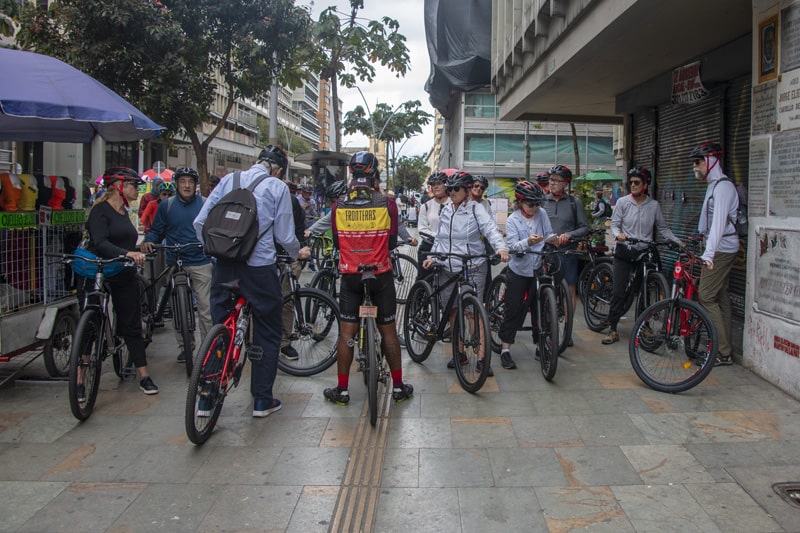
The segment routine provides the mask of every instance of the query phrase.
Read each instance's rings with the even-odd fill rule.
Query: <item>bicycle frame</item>
[[[636,263],[636,267],[633,271],[633,275],[628,280],[625,291],[627,295],[624,308],[625,310],[629,310],[633,302],[635,297],[643,298],[646,288],[644,283],[649,271],[663,272],[660,256],[657,247],[658,243],[633,239],[628,240],[633,243],[644,243],[648,245],[647,251],[643,251]]]
[[[675,263],[673,271],[674,282],[672,287],[671,298],[675,300],[683,298],[691,300],[697,300],[699,276],[694,275],[694,268],[699,266],[702,269],[702,260],[694,253],[687,249],[683,249]],[[695,329],[696,325],[689,325],[689,315],[688,311],[682,311],[680,318],[680,331],[681,335],[687,335]]]
[[[238,385],[245,359],[241,356],[247,335],[250,321],[251,309],[250,305],[243,296],[237,296],[233,308],[222,325],[231,333],[232,343],[227,347],[222,367],[220,371],[220,385],[225,391],[225,395],[234,386]],[[209,352],[203,362],[203,368],[207,364],[208,358],[214,355]],[[214,374],[205,377],[216,376]]]
[[[444,331],[449,322],[445,314],[453,311],[454,298],[456,302],[457,317],[463,317],[462,308],[462,295],[472,292],[477,298],[477,293],[469,277],[469,261],[474,258],[485,257],[485,254],[473,256],[452,255],[461,259],[463,268],[458,273],[441,284],[440,278],[443,268],[440,264],[435,266],[433,279],[431,299],[434,312],[433,317],[436,335],[440,340],[444,335]],[[458,286],[452,291],[445,307],[440,307],[439,296],[445,289],[454,284]],[[430,254],[429,257],[447,258],[449,254]],[[459,324],[461,331],[465,331],[465,324]]]

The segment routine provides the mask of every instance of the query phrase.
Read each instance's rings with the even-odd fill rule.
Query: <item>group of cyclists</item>
[[[360,273],[366,265],[375,273],[376,282],[370,285],[383,350],[390,368],[393,401],[401,402],[413,397],[414,387],[403,380],[400,339],[396,326],[397,304],[390,251],[402,242],[418,245],[400,222],[396,202],[381,190],[378,160],[371,152],[358,152],[350,158],[350,182],[336,181],[325,192],[332,205],[330,213],[307,227],[299,226],[298,210],[308,213],[306,194],[294,199],[282,178],[289,161],[281,147],[267,146],[251,169],[241,173],[242,185],[263,172],[276,179],[263,181],[253,192],[259,202],[260,240],[246,265],[211,260],[200,250],[183,258],[196,300],[201,336],[225,316],[228,296],[219,286],[225,281],[238,280],[244,296],[252,303],[254,342],[263,350],[263,358],[253,361],[251,392],[254,397],[253,417],[263,417],[280,409],[280,401],[272,396],[278,357],[297,358],[282,321],[280,275],[275,261],[278,246],[296,261],[310,258],[310,249],[300,243],[307,237],[331,229],[339,254],[341,323],[337,343],[337,384],[323,391],[325,399],[339,405],[349,404],[349,378],[363,287]],[[418,278],[425,278],[434,265],[440,265],[445,278],[460,274],[462,262],[443,258],[445,254],[482,255],[471,260],[470,280],[481,298],[491,278],[490,254],[508,264],[504,319],[499,331],[502,367],[509,370],[517,368],[510,350],[533,302],[531,287],[543,262],[540,253],[547,244],[562,250],[572,250],[590,231],[581,200],[566,191],[573,177],[570,168],[557,164],[533,180],[521,180],[514,186],[514,206],[502,234],[496,223],[484,195],[489,186],[487,179],[452,167],[434,173],[426,180],[430,196],[419,208]],[[195,193],[200,178],[193,168],[179,168],[168,187],[162,183],[157,191],[165,197],[153,209],[152,221],[141,245],[137,250],[137,232],[127,215],[127,208],[137,197],[141,178],[129,167],[112,167],[101,177],[106,192],[93,206],[88,217],[89,250],[108,259],[125,254],[141,267],[156,243],[181,244],[202,240],[202,228],[211,207],[230,190],[230,175],[223,178],[207,200]],[[637,166],[628,172],[630,194],[618,200],[611,222],[611,234],[620,244],[613,260],[614,280],[607,335],[601,340],[605,345],[619,341],[617,326],[627,273],[632,267],[625,239],[652,240],[654,227],[667,239],[683,244],[668,228],[658,203],[646,193],[653,179],[649,169]],[[141,330],[140,309],[132,267],[108,280],[118,319],[118,332],[126,341],[139,375],[139,388],[148,395],[159,391],[149,374]],[[561,271],[566,281],[574,309],[578,269],[577,254],[561,254]],[[705,165],[716,164],[722,151],[706,153]],[[465,363],[455,356],[446,364],[450,368]],[[194,355],[179,348],[178,362]]]

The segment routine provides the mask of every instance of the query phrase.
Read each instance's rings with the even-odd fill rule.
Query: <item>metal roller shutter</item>
[[[656,141],[655,132],[656,116],[654,108],[649,108],[636,112],[633,116],[632,150],[631,154],[635,166],[644,166],[652,170],[654,165]]]

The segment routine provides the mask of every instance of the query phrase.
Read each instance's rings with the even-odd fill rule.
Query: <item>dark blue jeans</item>
[[[252,308],[253,343],[263,349],[262,359],[252,361],[251,384],[251,393],[255,399],[271,401],[273,397],[272,391],[277,372],[277,363],[282,331],[281,310],[282,295],[280,285],[278,269],[276,265],[253,267],[246,264],[218,261],[214,270],[210,297],[212,318],[214,324],[222,323],[228,317],[230,296],[228,291],[220,287],[221,283],[238,280],[242,295],[247,299]]]

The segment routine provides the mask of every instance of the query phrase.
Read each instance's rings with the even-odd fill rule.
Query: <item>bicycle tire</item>
[[[103,323],[103,318],[97,310],[90,309],[83,312],[78,322],[71,350],[68,381],[68,391],[70,406],[73,416],[80,421],[85,421],[91,416],[97,397],[101,375],[102,361],[106,350]],[[78,397],[78,380],[79,374],[83,374],[82,384],[85,390],[83,402]]]
[[[405,304],[407,300],[410,289],[416,281],[417,274],[419,267],[417,261],[408,255],[398,253],[392,263],[396,295],[396,299],[398,303]]]
[[[115,374],[122,380],[133,381],[136,376],[136,372],[127,345],[122,337],[113,335],[113,346],[112,361]]]
[[[174,326],[178,330],[181,337],[184,349],[186,373],[187,377],[191,377],[193,368],[194,348],[194,314],[189,287],[183,284],[178,284],[175,288],[174,300],[176,309],[173,318]]]
[[[222,324],[215,324],[208,332],[198,350],[188,389],[185,407],[185,428],[189,440],[196,445],[201,445],[207,441],[211,435],[218,419],[227,393],[227,379],[223,380],[222,372],[227,353],[232,341],[229,330]],[[199,416],[198,411],[201,406],[208,416]]]
[[[379,374],[376,339],[376,326],[373,320],[367,319],[365,326],[366,339],[363,341],[365,346],[368,365],[367,371],[368,373],[368,405],[370,424],[374,427],[377,421],[378,405],[378,382]]]
[[[716,360],[718,349],[718,339],[716,327],[705,309],[696,302],[682,298],[662,300],[653,304],[643,311],[635,322],[629,342],[629,356],[634,371],[641,381],[651,388],[660,392],[675,393],[686,391],[700,384],[710,374]]]
[[[598,263],[592,270],[589,281],[586,288],[586,297],[583,308],[585,321],[588,328],[593,331],[599,332],[607,326],[607,320],[613,288],[613,271],[611,263]]]
[[[333,298],[337,297],[336,281],[338,277],[330,270],[325,268],[316,272],[312,278],[309,287],[317,289],[327,293]]]
[[[73,312],[68,309],[62,309],[56,316],[52,329],[52,333],[50,338],[43,348],[43,359],[46,370],[51,377],[68,377],[69,371],[71,350],[77,325],[77,320]]]
[[[542,374],[547,381],[552,381],[556,373],[558,362],[559,345],[558,332],[558,313],[556,292],[553,287],[546,286],[542,288],[539,296],[538,307],[539,323],[538,349]]]
[[[559,350],[558,351],[559,354],[563,353],[567,348],[572,335],[573,323],[573,307],[569,287],[565,279],[562,279],[557,288],[556,296],[557,304]]]
[[[670,292],[669,285],[666,278],[662,272],[656,271],[650,271],[646,273],[644,288],[640,295],[644,295],[644,299],[640,296],[637,301],[637,311],[636,316],[640,315],[642,311],[654,303],[665,299],[670,296]]]
[[[469,293],[463,295],[462,300],[461,311],[456,313],[456,318],[453,324],[452,342],[453,356],[456,362],[455,367],[457,377],[460,384],[464,390],[470,393],[478,392],[487,379],[491,363],[490,335],[486,310],[476,295]],[[459,364],[459,352],[462,348],[466,356],[467,364]],[[477,364],[480,359],[484,359],[481,369],[477,369]],[[461,331],[461,324],[465,325],[469,331]]]
[[[491,348],[496,354],[501,352],[502,342],[499,337],[499,329],[505,318],[505,307],[504,302],[506,287],[506,275],[502,273],[494,277],[490,283],[486,293],[486,298],[485,307],[487,311],[491,342]]]
[[[592,269],[599,263],[605,263],[612,264],[612,258],[607,256],[596,256],[593,262],[589,262],[584,266],[579,275],[576,290],[578,298],[583,304],[585,300],[586,289]]]
[[[284,296],[283,305],[292,305],[292,329],[289,334],[292,344],[299,356],[297,360],[288,360],[280,353],[278,360],[278,369],[290,375],[304,377],[315,375],[329,368],[336,360],[339,329],[341,320],[338,305],[329,294],[318,289],[304,288]],[[295,305],[295,298],[299,298],[299,304]]]
[[[142,328],[142,336],[146,348],[151,343],[153,334],[155,317],[155,296],[153,287],[141,274],[137,274],[137,284],[139,288],[139,295],[140,317]]]
[[[406,345],[406,350],[413,361],[421,364],[428,358],[436,341],[434,327],[433,306],[431,300],[433,290],[427,282],[421,280],[414,283],[409,292],[404,311],[403,328]]]

